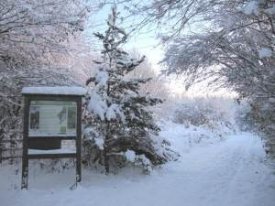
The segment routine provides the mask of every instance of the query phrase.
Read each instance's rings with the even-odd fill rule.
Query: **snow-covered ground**
[[[23,191],[19,190],[20,180],[20,170],[17,175],[14,167],[5,165],[0,166],[0,206],[7,206],[71,206],[75,205],[84,206],[108,206],[112,205],[119,206],[154,206],[184,206],[267,206],[275,206],[275,176],[270,167],[266,164],[265,157],[260,138],[250,133],[226,134],[220,142],[219,135],[211,139],[211,133],[203,129],[190,128],[186,129],[180,125],[172,123],[167,123],[162,134],[170,139],[176,150],[182,155],[178,161],[168,163],[160,168],[156,168],[150,175],[141,174],[140,170],[128,168],[115,175],[114,174],[107,176],[94,171],[84,170],[82,183],[74,190],[69,189],[73,183],[74,175],[74,170],[69,170],[59,173],[47,173],[36,169],[30,171],[29,190]],[[189,137],[194,137],[194,141]]]

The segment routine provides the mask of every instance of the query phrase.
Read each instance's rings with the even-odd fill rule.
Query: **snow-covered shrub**
[[[263,139],[266,152],[270,157],[274,158],[275,156],[275,139],[274,135],[275,131],[275,99],[273,98],[265,98],[261,99],[256,99],[248,101],[242,104],[246,104],[246,110],[243,110],[242,121],[244,126],[243,129],[246,130],[248,129],[261,134],[264,138]]]
[[[191,126],[203,127],[214,130],[224,128],[222,129],[230,130],[235,129],[235,116],[236,104],[233,99],[228,98],[216,97],[201,98],[195,97],[197,98],[186,98],[177,103],[176,108],[174,112],[174,122],[178,123],[183,124],[187,127]]]
[[[253,108],[250,101],[239,101],[239,107],[237,108],[236,117],[236,123],[241,131],[252,131],[256,132],[258,129],[257,123],[255,120],[256,116],[256,111],[254,106],[254,110]]]
[[[193,147],[197,145],[204,145],[216,143],[224,140],[226,136],[233,134],[238,130],[236,119],[236,114],[239,106],[235,100],[231,98],[221,97],[194,97],[182,96],[181,98],[168,102],[163,109],[165,113],[162,112],[164,120],[159,121],[162,129],[161,136],[168,138],[176,151],[189,151]],[[177,138],[183,143],[181,148],[178,148]]]
[[[246,98],[239,102],[240,106],[239,106],[236,118],[237,123],[240,129],[244,131],[252,131],[259,134],[262,138],[263,144],[266,152],[270,157],[275,158],[275,135],[274,137],[275,129],[275,98],[271,97],[259,97],[257,98]]]

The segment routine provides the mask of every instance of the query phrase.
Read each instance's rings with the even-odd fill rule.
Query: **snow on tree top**
[[[75,87],[63,86],[58,86],[56,87],[24,87],[22,90],[22,94],[38,94],[61,95],[71,95],[82,96],[86,94],[86,89],[82,87],[78,87],[74,86]]]

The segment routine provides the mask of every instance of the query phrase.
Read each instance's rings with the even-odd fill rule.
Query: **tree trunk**
[[[108,121],[106,121],[107,126],[106,127],[106,133],[104,145],[104,149],[103,153],[104,157],[104,162],[105,170],[106,174],[109,174],[109,155],[108,157],[109,151],[109,143],[111,138],[110,129],[110,122]]]

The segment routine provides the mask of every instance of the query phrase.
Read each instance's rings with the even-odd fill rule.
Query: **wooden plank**
[[[76,136],[38,136],[40,137],[36,136],[30,136],[29,138],[28,136],[28,141],[37,140],[39,139],[40,140],[42,139],[46,141],[51,139],[66,140],[73,140],[77,138]]]
[[[30,98],[33,101],[45,100],[46,101],[74,101],[76,102],[79,98],[83,98],[81,96],[71,95],[62,95],[58,94],[56,95],[40,94],[27,94],[23,96]]]
[[[35,149],[30,149],[29,147],[28,152],[29,155],[34,154],[63,154],[72,153],[76,153],[76,150],[74,148],[60,149],[47,150]]]
[[[28,156],[28,159],[48,159],[63,158],[74,158],[76,157],[76,153],[64,153],[58,154],[54,153],[56,154],[52,153],[54,154],[30,154],[26,155]]]

